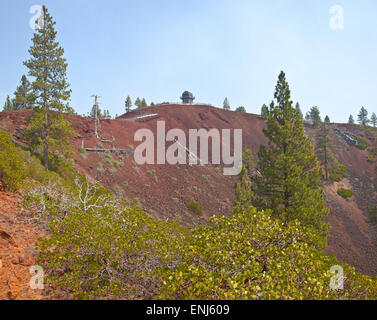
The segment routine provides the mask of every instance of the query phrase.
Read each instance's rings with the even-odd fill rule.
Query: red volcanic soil
[[[37,224],[30,222],[30,212],[20,206],[21,200],[19,195],[2,189],[0,182],[0,300],[36,300],[48,298],[44,290],[37,289],[33,290],[30,286],[30,281],[33,275],[30,272],[30,267],[36,264],[38,253],[35,248],[35,243],[39,237],[43,236],[44,233]]]
[[[166,131],[177,127],[187,133],[189,129],[243,129],[243,148],[249,147],[256,156],[260,145],[268,143],[262,131],[266,122],[258,115],[229,111],[205,105],[160,105],[133,111],[114,120],[101,120],[99,128],[100,138],[96,138],[93,131],[94,119],[75,116],[68,117],[77,134],[72,141],[75,151],[75,168],[89,178],[98,181],[106,187],[118,192],[122,190],[122,198],[138,199],[142,207],[151,215],[161,219],[171,219],[176,218],[183,224],[190,227],[206,222],[207,218],[216,214],[227,214],[231,212],[233,196],[233,186],[238,177],[223,175],[216,165],[195,166],[183,165],[137,165],[133,157],[134,150],[141,142],[134,142],[135,132],[139,129],[150,129],[156,135],[157,121],[165,121]],[[341,137],[332,132],[333,144],[331,150],[338,160],[349,168],[350,178],[341,182],[351,184],[355,194],[352,200],[347,201],[338,196],[336,191],[339,186],[332,184],[324,186],[326,201],[331,210],[328,220],[331,225],[328,253],[337,255],[338,259],[352,265],[360,272],[377,275],[377,251],[375,246],[376,230],[366,223],[365,211],[368,205],[376,205],[376,195],[372,184],[376,176],[373,165],[367,161],[367,151],[362,151],[353,146],[349,146]],[[31,115],[30,111],[15,111],[0,114],[0,128],[13,133],[14,141],[20,144],[24,143],[22,134],[26,127],[26,118]],[[123,167],[115,168],[103,152],[87,151],[83,154],[78,151],[82,145],[87,148],[123,149],[123,155],[112,154],[113,159],[122,163]],[[198,216],[187,209],[187,202],[191,199],[198,201],[203,208],[204,216]],[[307,134],[312,140],[317,131],[308,125],[304,128]],[[347,126],[348,130],[361,134],[354,126]],[[139,116],[154,115],[139,120]]]

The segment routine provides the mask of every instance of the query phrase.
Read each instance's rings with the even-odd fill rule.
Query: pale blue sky
[[[106,1],[90,0],[41,1],[35,0],[1,0],[0,31],[2,45],[0,55],[0,103],[2,107],[7,94],[13,93],[23,73],[28,72],[22,63],[27,57],[33,31],[28,25],[32,15],[28,12],[32,5],[45,4],[57,23],[58,39],[65,50],[65,56],[69,62],[68,77],[73,91],[71,104],[78,113],[86,113],[92,106],[91,94],[95,93],[101,96],[102,107],[109,109],[112,115],[123,113],[125,95],[145,97],[148,102],[177,101],[184,90],[193,91],[198,101],[220,106],[227,96],[233,108],[243,104],[250,113],[259,113],[261,104],[271,102],[279,70],[285,70],[295,100],[300,102],[303,112],[315,105],[319,106],[322,115],[328,114],[333,121],[346,122],[350,113],[355,116],[362,105],[377,113],[377,1],[373,0],[304,0],[261,0],[257,1],[225,0],[110,0]],[[344,30],[331,30],[329,23],[331,16],[329,10],[332,5],[341,5],[344,9]]]

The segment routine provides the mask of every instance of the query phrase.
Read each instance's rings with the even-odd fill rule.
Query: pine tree
[[[374,128],[376,127],[377,123],[377,117],[375,113],[373,112],[371,116],[371,117],[370,121]]]
[[[148,105],[144,97],[143,100],[141,102],[141,108],[145,108],[149,106]]]
[[[329,171],[328,173],[329,165],[330,152],[329,147],[329,133],[330,129],[327,127],[326,123],[329,123],[325,121],[325,122],[321,124],[321,129],[317,136],[317,140],[316,153],[319,159],[324,167],[325,171],[325,180],[328,181],[329,177]]]
[[[129,113],[131,110],[132,105],[132,101],[129,95],[128,95],[125,102],[125,109],[126,113]]]
[[[135,105],[138,107],[136,108],[141,108],[141,101],[139,97],[138,97],[135,102]]]
[[[3,111],[9,111],[14,110],[14,105],[10,98],[9,94],[6,99],[5,103],[3,107]]]
[[[254,195],[252,189],[252,185],[250,177],[251,177],[251,171],[254,166],[254,161],[252,153],[250,149],[246,149],[243,153],[242,160],[242,168],[238,178],[239,181],[234,185],[235,193],[235,197],[233,201],[233,212],[238,213],[242,212],[245,208],[246,210],[252,206],[253,198]]]
[[[370,121],[368,118],[368,111],[363,107],[362,106],[358,115],[358,123],[363,126],[367,126]]]
[[[324,120],[324,122],[328,124],[329,122],[330,124],[330,119],[328,115],[327,114]]]
[[[310,121],[312,121],[315,128],[319,127],[320,124],[322,120],[321,120],[319,108],[315,106],[311,108],[309,112],[309,117]]]
[[[261,108],[261,116],[263,119],[267,119],[269,111],[268,112],[268,108],[266,104],[262,104],[264,105]]]
[[[295,109],[296,107],[296,109],[299,113],[299,114],[303,120],[303,114],[300,107],[300,105],[297,101],[296,105]]]
[[[231,109],[229,101],[227,97],[224,99],[223,105],[223,109],[225,110],[229,110]]]
[[[245,107],[243,106],[239,106],[236,110],[237,112],[241,112],[245,113],[246,111]]]
[[[14,107],[16,110],[23,109],[33,109],[35,99],[32,91],[32,87],[30,83],[25,75],[23,75],[21,79],[21,82],[14,93],[15,97],[14,102]]]
[[[267,146],[261,146],[258,155],[258,163],[257,168],[260,174],[253,176],[254,190],[255,194],[254,201],[255,206],[261,209],[269,209],[284,221],[288,221],[296,219],[300,220],[306,227],[315,229],[318,236],[317,247],[325,247],[328,227],[323,219],[328,213],[320,186],[322,169],[317,166],[318,160],[309,139],[305,137],[303,123],[299,113],[292,105],[290,90],[284,72],[280,73],[274,97],[277,103],[271,103],[267,121],[267,128],[263,131],[269,141]]]
[[[353,117],[352,114],[349,116],[348,124],[354,124],[355,122]]]
[[[35,150],[43,149],[43,163],[47,170],[49,167],[49,152],[51,148],[59,155],[67,156],[71,150],[69,143],[69,137],[74,134],[69,122],[63,116],[63,112],[71,113],[72,110],[69,105],[71,91],[66,76],[67,63],[65,58],[63,58],[64,51],[56,40],[56,32],[54,28],[55,23],[45,6],[43,6],[41,18],[43,22],[42,27],[38,28],[34,34],[32,41],[33,43],[29,50],[31,58],[23,63],[29,70],[28,75],[34,78],[32,84],[35,101],[35,112],[29,123],[29,127],[27,134]]]

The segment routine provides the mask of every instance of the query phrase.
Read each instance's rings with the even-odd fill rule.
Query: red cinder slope
[[[183,225],[192,226],[206,222],[208,217],[215,214],[230,214],[234,192],[232,187],[237,180],[235,176],[224,176],[216,166],[162,165],[137,165],[133,157],[133,151],[140,142],[134,142],[135,132],[139,129],[150,129],[156,135],[157,121],[165,121],[166,130],[180,128],[187,133],[189,129],[243,129],[243,148],[249,147],[256,156],[260,145],[268,143],[262,131],[265,126],[265,121],[257,115],[228,111],[205,105],[161,105],[133,111],[114,120],[101,120],[99,128],[100,138],[96,138],[93,133],[94,119],[75,116],[68,117],[77,133],[72,141],[75,151],[75,166],[77,170],[116,192],[121,193],[123,198],[133,199],[137,198],[144,209],[153,216],[163,219],[177,218]],[[350,183],[355,193],[354,199],[348,202],[338,196],[333,185],[325,186],[326,201],[332,210],[328,220],[332,226],[328,252],[336,255],[339,259],[352,265],[362,272],[377,275],[377,251],[374,245],[375,229],[368,225],[364,214],[366,207],[377,203],[371,181],[376,178],[373,165],[367,162],[367,152],[347,145],[343,139],[332,132],[334,143],[332,150],[336,157],[349,168],[350,175],[349,180],[341,183]],[[24,143],[22,136],[29,111],[17,111],[0,114],[0,128],[12,132],[17,143]],[[83,154],[78,151],[82,145],[88,149],[115,148],[123,150],[123,155],[112,154],[112,159],[122,163],[122,167],[116,168],[109,157],[102,152],[87,151]],[[192,199],[200,203],[203,208],[203,216],[198,216],[187,209],[187,201]],[[306,133],[311,139],[316,134],[316,130],[306,125]]]

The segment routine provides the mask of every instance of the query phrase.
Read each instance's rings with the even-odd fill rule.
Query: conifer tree
[[[352,114],[349,116],[348,124],[354,124],[355,122],[353,117]]]
[[[303,122],[298,111],[292,105],[290,90],[284,72],[280,73],[274,97],[276,102],[271,104],[267,120],[267,128],[263,131],[269,141],[267,146],[261,146],[258,155],[258,163],[257,168],[260,174],[253,177],[255,195],[253,204],[260,209],[271,209],[273,213],[284,221],[299,219],[305,226],[315,229],[318,236],[317,247],[325,247],[328,227],[323,219],[328,213],[320,186],[321,176],[321,169],[317,166],[318,160],[309,139],[304,134]]]
[[[328,115],[327,114],[324,120],[325,123],[329,124],[330,123],[330,119]]]
[[[371,117],[370,121],[374,128],[376,127],[377,123],[377,117],[375,113],[373,112],[371,116]]]
[[[15,110],[24,109],[33,109],[35,99],[32,91],[32,87],[30,83],[25,75],[23,75],[21,79],[21,82],[14,93],[15,97],[14,102],[13,101]]]
[[[148,107],[147,103],[144,97],[143,100],[141,102],[141,108],[145,108]]]
[[[358,123],[363,126],[367,126],[370,121],[368,118],[368,111],[363,107],[362,106],[358,115]]]
[[[225,110],[229,110],[231,109],[229,101],[227,97],[224,99],[223,105],[223,109]]]
[[[317,136],[317,140],[316,153],[319,159],[324,167],[325,171],[325,180],[328,181],[329,177],[328,169],[329,163],[330,152],[329,147],[329,134],[330,130],[326,124],[329,122],[324,121],[321,125],[321,129]]]
[[[12,101],[11,100],[9,94],[6,99],[5,103],[3,107],[3,111],[9,111],[14,110],[14,106]]]
[[[263,104],[262,108],[261,106],[261,116],[263,119],[267,119],[268,115],[268,108],[266,104]]]
[[[300,107],[300,104],[297,102],[295,107],[296,109],[299,113],[302,119],[303,119],[303,114]]]
[[[242,160],[242,168],[240,173],[238,176],[238,182],[234,185],[235,193],[235,197],[233,203],[233,212],[239,213],[243,210],[251,207],[253,202],[253,195],[251,179],[251,171],[254,166],[254,161],[252,153],[250,149],[246,149],[243,153]]]
[[[41,18],[42,20],[41,26],[36,31],[32,39],[33,43],[29,50],[31,58],[23,63],[29,70],[28,75],[34,78],[32,84],[35,101],[35,112],[33,116],[30,120],[27,135],[35,151],[42,149],[44,166],[49,169],[49,152],[52,151],[59,155],[67,156],[71,150],[69,143],[69,137],[74,134],[69,122],[64,118],[63,113],[72,113],[69,103],[71,91],[66,76],[67,63],[65,58],[63,57],[64,51],[56,40],[55,23],[45,6],[43,6]]]
[[[319,108],[315,106],[311,108],[309,112],[309,117],[310,121],[312,121],[315,128],[319,127],[320,124],[322,120],[321,120]]]
[[[136,104],[137,108],[141,108],[141,101],[139,97],[135,100],[135,106]]]
[[[237,112],[241,112],[245,113],[246,111],[245,107],[243,106],[239,106],[236,110]]]
[[[132,105],[132,101],[129,95],[128,95],[125,102],[125,109],[126,113],[129,113],[131,110]]]

